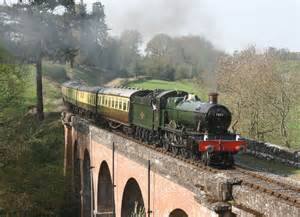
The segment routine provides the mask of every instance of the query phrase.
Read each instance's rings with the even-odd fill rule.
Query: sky
[[[127,29],[135,29],[141,32],[145,41],[149,40],[153,35],[160,33],[166,33],[173,36],[178,35],[200,35],[208,39],[218,48],[230,52],[236,50],[240,50],[254,44],[258,48],[263,49],[271,46],[279,48],[286,48],[293,51],[300,51],[300,0],[101,0],[105,7],[106,19],[112,35],[118,35],[123,31]],[[91,9],[91,4],[97,0],[83,0]],[[15,0],[7,0],[7,2],[12,2]],[[80,3],[80,0],[75,1]]]

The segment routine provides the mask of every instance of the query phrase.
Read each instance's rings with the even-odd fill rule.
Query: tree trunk
[[[70,66],[72,70],[74,67],[74,58],[71,58],[70,61]]]
[[[37,103],[37,116],[40,121],[44,120],[43,102],[43,93],[42,76],[42,58],[40,57],[38,57],[38,59],[36,63],[36,85]]]

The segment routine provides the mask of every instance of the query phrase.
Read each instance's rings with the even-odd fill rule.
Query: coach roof
[[[103,94],[119,96],[125,97],[129,98],[134,95],[145,92],[145,90],[141,90],[130,88],[113,88],[109,87],[108,88],[104,88],[98,92],[102,94]]]

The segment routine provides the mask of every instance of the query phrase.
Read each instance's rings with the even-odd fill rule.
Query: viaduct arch
[[[91,171],[91,165],[90,156],[88,151],[87,148],[84,152],[83,169],[83,177],[82,175],[83,181],[83,208],[82,206],[83,213],[83,217],[91,217],[92,209],[92,194],[93,196],[92,189],[92,183],[91,174],[90,169]]]
[[[138,183],[134,178],[130,178],[127,182],[123,193],[122,200],[121,217],[136,216],[142,217],[146,217],[145,208],[143,197]]]
[[[102,161],[99,172],[98,181],[97,203],[97,211],[99,215],[108,217],[113,216],[114,210],[115,210],[114,191],[114,187],[112,183],[111,173],[110,172],[109,167],[106,161]]]
[[[184,211],[180,209],[176,209],[174,210],[170,213],[169,217],[188,217],[188,216],[185,211]]]

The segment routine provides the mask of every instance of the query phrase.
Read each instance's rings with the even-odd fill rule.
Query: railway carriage
[[[111,121],[110,123],[112,127],[114,122],[128,126],[130,126],[132,122],[132,118],[131,113],[132,115],[131,107],[132,107],[131,103],[133,96],[142,96],[148,93],[150,91],[144,90],[129,89],[121,88],[102,88],[98,93],[98,114],[102,116]],[[118,124],[114,127],[119,126]]]

